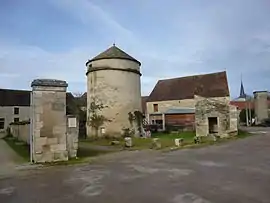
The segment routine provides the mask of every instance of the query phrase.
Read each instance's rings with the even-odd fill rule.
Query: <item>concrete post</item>
[[[32,131],[31,135],[32,135],[31,149],[33,162],[44,162],[63,161],[68,160],[66,128],[66,94],[67,82],[59,80],[41,79],[36,79],[31,84],[32,90],[31,99],[32,125],[31,127]]]
[[[254,105],[255,115],[257,119],[256,120],[256,124],[260,124],[263,120],[268,118],[268,107],[267,103],[268,91],[256,91],[252,94],[254,94]]]

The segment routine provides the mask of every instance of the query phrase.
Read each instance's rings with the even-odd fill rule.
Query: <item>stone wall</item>
[[[13,136],[14,137],[21,141],[26,142],[28,144],[30,144],[30,124],[13,124],[8,127],[10,127],[10,131]]]
[[[256,124],[260,124],[263,120],[268,118],[268,103],[267,98],[269,93],[267,92],[269,91],[257,91],[255,92],[254,93],[254,107],[256,119]]]
[[[67,143],[68,157],[73,158],[77,157],[78,144],[79,128],[79,121],[76,116],[68,115],[67,118]]]
[[[55,80],[34,80],[31,85],[32,86],[31,105],[31,115],[32,113],[31,121],[32,141],[31,150],[32,160],[35,162],[44,162],[61,161],[68,160],[68,156],[66,140],[66,92],[67,84],[65,81]]]
[[[141,96],[140,73],[139,75],[140,68],[139,64],[133,61],[120,59],[104,59],[100,60],[94,61],[88,64],[89,71],[91,69],[105,68],[108,67],[113,69],[107,70],[108,69],[99,70],[87,73],[87,109],[89,109],[91,104],[95,99],[102,104],[107,107],[103,109],[99,113],[105,116],[105,117],[112,122],[105,122],[102,128],[104,129],[104,133],[110,136],[120,136],[123,132],[122,128],[130,128],[132,127],[129,122],[128,112],[142,111],[141,100]],[[95,130],[89,124],[87,127],[87,133],[89,137],[95,135]],[[89,111],[87,111],[88,115],[89,118]],[[101,136],[100,129],[99,131],[98,131]],[[116,69],[118,70],[111,70]]]
[[[233,131],[237,131],[237,113],[236,108],[233,107],[229,105],[229,101],[215,100],[217,99],[211,98],[205,98],[197,96],[195,96],[195,99],[196,103],[195,108],[196,136],[206,136],[210,134],[209,131],[209,118],[216,118],[217,120],[217,132],[216,134],[221,137],[229,136],[228,135],[229,133]]]

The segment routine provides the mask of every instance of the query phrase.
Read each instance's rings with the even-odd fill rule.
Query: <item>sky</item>
[[[87,61],[114,44],[141,62],[141,76],[142,95],[149,95],[158,80],[162,79],[222,71],[226,70],[228,79],[231,96],[233,98],[239,96],[241,76],[242,76],[246,93],[251,94],[256,90],[270,90],[270,0],[169,0],[165,1],[149,0],[49,0],[0,0],[0,88],[19,89],[30,89],[31,81],[37,78],[48,78],[65,80],[69,83],[68,91],[78,93],[86,91],[86,61]]]

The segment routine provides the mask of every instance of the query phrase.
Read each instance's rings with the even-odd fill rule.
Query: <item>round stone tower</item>
[[[111,136],[121,136],[125,130],[122,130],[128,128],[135,131],[135,135],[138,135],[140,130],[135,120],[131,121],[131,114],[142,111],[141,98],[140,67],[141,63],[114,45],[90,60],[86,63],[87,69],[87,116],[88,120],[87,125],[87,136],[100,136],[104,135]],[[98,120],[103,120],[101,125]],[[92,115],[96,114],[96,118]]]

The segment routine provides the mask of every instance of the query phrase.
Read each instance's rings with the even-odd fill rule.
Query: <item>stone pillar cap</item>
[[[31,87],[35,86],[39,86],[54,87],[66,87],[68,86],[67,82],[63,80],[49,79],[36,79],[32,81],[31,86]]]

